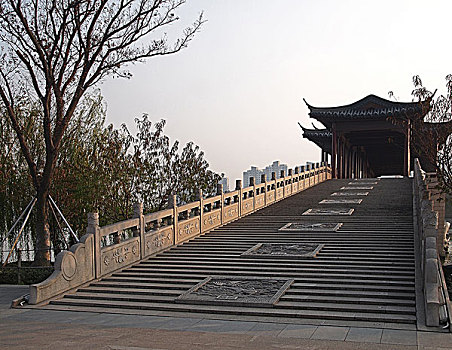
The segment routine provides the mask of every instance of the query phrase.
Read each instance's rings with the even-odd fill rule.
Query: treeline
[[[194,201],[200,188],[207,195],[213,194],[221,177],[209,169],[209,165],[198,146],[189,141],[182,149],[178,141],[171,143],[169,137],[164,134],[165,120],[154,123],[145,115],[135,120],[137,130],[136,134],[132,134],[125,124],[116,130],[112,125],[105,126],[105,106],[99,91],[87,96],[70,123],[61,147],[51,188],[50,194],[62,211],[76,233],[80,236],[85,232],[88,212],[98,211],[101,226],[131,217],[133,202],[138,201],[143,203],[145,213],[161,210],[167,206],[169,196],[176,192],[181,203]],[[6,118],[0,118],[0,135],[0,225],[1,239],[5,239],[5,234],[35,194],[27,166],[14,133]],[[45,161],[45,148],[42,142],[42,133],[38,108],[30,107],[30,113],[23,117],[23,125],[37,164]],[[56,221],[53,213],[49,212],[51,237],[54,247],[61,245],[61,222]],[[34,216],[32,212],[25,237],[33,240],[35,228],[33,224]]]

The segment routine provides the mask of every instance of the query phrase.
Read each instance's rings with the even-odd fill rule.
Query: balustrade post
[[[217,184],[217,189],[216,193],[217,195],[221,195],[220,204],[220,222],[221,226],[223,224],[224,212],[224,198],[223,185],[221,184]]]
[[[174,244],[176,244],[176,240],[178,229],[178,218],[177,201],[177,197],[174,193],[173,195],[170,195],[168,202],[168,208],[172,208],[173,210],[173,240]]]
[[[197,195],[197,198],[196,198],[199,202],[199,231],[200,235],[202,233],[203,213],[204,209],[203,198],[203,194],[202,189],[200,189]]]
[[[238,217],[239,219],[242,215],[242,180],[238,179],[236,181],[235,191],[236,189],[238,192]]]
[[[264,207],[267,206],[267,183],[266,176],[265,174],[261,174],[261,180],[260,182],[264,184],[264,193],[263,197],[264,203],[263,205]]]
[[[133,218],[138,218],[139,220],[139,224],[138,228],[133,231],[133,236],[136,237],[140,237],[139,241],[141,258],[142,260],[145,256],[145,227],[144,222],[143,207],[143,203],[137,202],[135,202],[133,208]]]
[[[296,179],[296,191],[297,193],[300,189],[299,180],[299,168],[297,165],[294,169],[294,175]]]
[[[94,237],[93,241],[94,243],[93,252],[94,250],[94,255],[95,275],[96,279],[101,277],[101,242],[99,222],[99,217],[97,212],[88,214],[88,225],[86,231],[87,234],[92,234]]]
[[[251,177],[249,178],[250,186],[254,187],[253,188],[253,213],[254,211],[256,206],[255,199],[256,195],[255,197],[255,178],[253,177]]]

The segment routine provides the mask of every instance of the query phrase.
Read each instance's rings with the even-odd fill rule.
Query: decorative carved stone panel
[[[331,196],[366,196],[370,193],[368,192],[334,192],[336,193],[332,193]]]
[[[362,199],[345,199],[340,198],[336,199],[325,199],[319,202],[319,204],[360,204],[362,201]]]
[[[119,269],[139,260],[140,260],[140,256],[139,237],[136,237],[130,240],[101,249],[101,271],[102,275],[104,275]]]
[[[232,204],[223,208],[223,223],[225,223],[233,220],[238,218],[239,210],[238,211],[239,208],[238,203],[234,203],[236,204]]]
[[[242,215],[248,214],[248,213],[252,212],[254,208],[253,203],[254,199],[253,198],[249,198],[242,201]]]
[[[284,190],[281,186],[281,188],[278,188],[276,192],[276,200],[282,199],[284,196]]]
[[[323,216],[348,215],[352,215],[353,211],[355,210],[351,208],[349,209],[309,209],[305,211],[302,215]]]
[[[291,184],[284,187],[286,188],[284,189],[285,193],[286,196],[291,194],[292,192],[292,186]]]
[[[145,256],[149,256],[165,249],[173,245],[174,244],[173,227],[166,227],[168,228],[163,228],[155,232],[152,232],[148,234],[145,234]]]
[[[301,243],[259,243],[254,246],[245,252],[241,254],[242,257],[253,258],[271,258],[269,259],[278,258],[288,259],[309,258],[314,258],[323,247],[323,244]]]
[[[312,223],[296,222],[294,223],[289,223],[280,228],[278,231],[285,232],[318,232],[333,231],[337,231],[344,223]]]
[[[273,190],[272,190],[266,193],[266,202],[269,203],[274,202],[275,200],[275,194]]]
[[[176,240],[175,244],[177,244],[183,242],[196,236],[200,234],[200,228],[199,217],[196,217],[191,219],[178,222],[178,226],[177,231],[175,236]]]
[[[340,188],[342,190],[372,190],[373,188],[373,186],[345,186]]]
[[[262,208],[265,204],[265,194],[259,194],[259,195],[255,197],[255,208],[257,209]]]
[[[293,279],[273,278],[245,277],[234,277],[210,276],[205,279],[175,299],[176,303],[234,306],[248,306],[271,307],[278,302],[281,297],[294,281]]]
[[[202,232],[204,232],[212,229],[221,225],[221,209],[217,209],[211,212],[205,213],[204,212],[202,219]]]

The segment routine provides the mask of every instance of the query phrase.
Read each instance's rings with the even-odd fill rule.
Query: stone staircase
[[[327,324],[355,324],[372,327],[415,328],[416,316],[411,180],[407,179],[380,179],[360,204],[319,204],[320,200],[337,198],[330,195],[354,180],[331,180],[309,189],[245,217],[104,278],[50,303],[43,307],[54,309],[189,316],[195,317],[235,318],[272,321],[307,322]],[[274,305],[249,304],[235,305],[221,299],[216,303],[192,302],[174,302],[176,298],[209,276],[246,277],[264,277],[294,279],[292,284]],[[258,243],[315,243],[324,245],[315,258],[264,258],[257,256],[240,256]],[[290,222],[343,222],[337,232],[278,232],[280,228]],[[301,216],[308,208],[337,208],[338,206],[356,209],[351,216]]]

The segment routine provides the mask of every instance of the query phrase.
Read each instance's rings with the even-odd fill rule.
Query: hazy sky
[[[452,57],[450,18],[452,11],[452,1],[358,0],[354,1],[300,0],[188,0],[179,12],[180,23],[169,29],[169,34],[174,36],[203,10],[207,21],[186,50],[175,55],[156,58],[130,68],[134,75],[130,80],[106,80],[101,87],[108,106],[107,121],[119,126],[122,122],[132,127],[134,118],[146,112],[153,121],[167,119],[166,134],[184,143],[192,140],[203,149],[212,169],[230,176],[231,183],[252,165],[263,167],[278,159],[291,167],[310,161],[320,161],[320,150],[301,136],[300,122],[305,126],[311,125],[303,98],[315,106],[332,106],[349,104],[372,93],[387,99],[391,89],[400,102],[411,101],[412,76],[419,73],[426,87],[445,93],[445,75],[452,73],[450,61]]]

